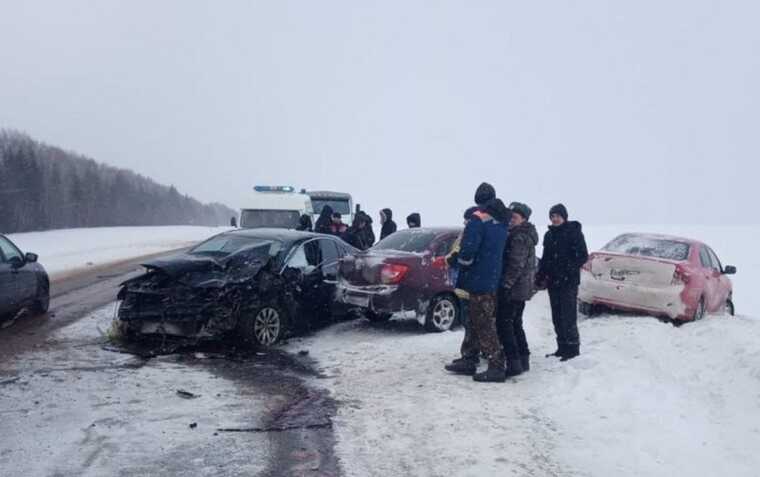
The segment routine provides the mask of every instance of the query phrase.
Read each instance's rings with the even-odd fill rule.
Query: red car
[[[627,311],[642,312],[671,319],[679,322],[699,320],[709,313],[719,313],[734,314],[731,280],[726,276],[737,273],[734,266],[723,266],[713,250],[700,241],[668,236],[630,233],[619,236],[607,244],[601,251],[592,253],[581,271],[581,285],[579,291],[579,307],[581,312],[588,315],[596,313],[600,306]]]
[[[337,291],[337,301],[361,309],[371,321],[386,321],[395,313],[413,316],[430,331],[446,331],[458,322],[460,314],[459,302],[454,292],[445,260],[462,228],[416,228],[395,232],[365,252],[343,258],[339,270],[339,281]]]

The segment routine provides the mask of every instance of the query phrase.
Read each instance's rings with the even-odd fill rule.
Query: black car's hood
[[[141,265],[150,271],[160,271],[172,278],[176,278],[187,273],[220,271],[224,268],[223,263],[209,257],[186,254],[181,254],[175,256],[153,260],[144,263]]]

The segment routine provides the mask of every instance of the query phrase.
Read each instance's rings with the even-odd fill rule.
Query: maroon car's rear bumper
[[[342,283],[337,286],[337,300],[342,303],[359,308],[370,310],[376,313],[395,313],[407,311],[419,312],[421,305],[420,294],[400,285],[379,285],[357,286]]]

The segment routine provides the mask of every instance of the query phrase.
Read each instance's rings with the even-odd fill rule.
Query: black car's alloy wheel
[[[264,306],[256,311],[251,322],[249,325],[251,334],[254,341],[260,345],[267,346],[271,346],[277,343],[284,336],[285,330],[285,322],[283,314],[281,310],[274,306]]]

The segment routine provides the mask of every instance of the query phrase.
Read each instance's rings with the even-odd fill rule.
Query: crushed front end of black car
[[[170,258],[145,263],[146,273],[123,283],[118,295],[119,302],[116,313],[117,326],[123,338],[131,340],[143,336],[182,337],[196,340],[221,338],[238,334],[241,317],[249,315],[269,302],[293,306],[298,280],[291,269],[281,274],[277,270],[276,260],[269,255],[268,244],[258,244],[220,259],[214,257],[185,254]]]

